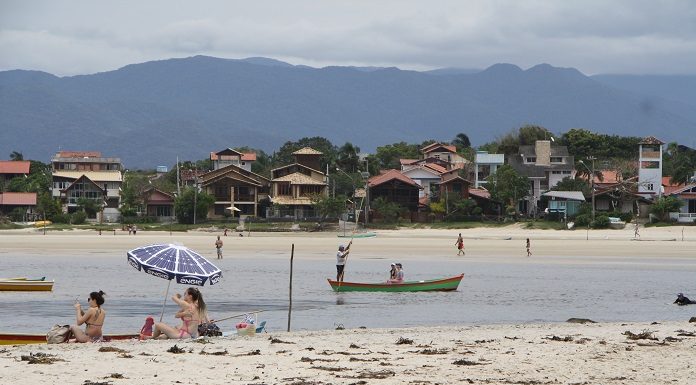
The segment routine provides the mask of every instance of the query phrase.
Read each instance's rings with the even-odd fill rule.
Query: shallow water
[[[626,258],[580,259],[560,258],[489,259],[404,262],[407,279],[429,279],[466,273],[457,292],[407,293],[333,293],[325,279],[336,274],[333,258],[324,261],[296,259],[294,264],[292,330],[334,329],[338,324],[348,328],[398,327],[474,323],[492,324],[497,323],[562,322],[571,317],[589,318],[598,321],[636,321],[685,320],[694,315],[695,307],[672,305],[678,291],[696,298],[696,259],[665,258],[643,259],[635,263]],[[105,308],[108,312],[105,333],[138,332],[147,314],[159,316],[168,282],[139,272],[128,265],[125,258],[74,259],[67,256],[48,257],[3,255],[1,276],[45,276],[56,281],[53,293],[0,292],[0,332],[45,332],[54,324],[75,323],[73,303],[77,297],[85,307],[89,292],[101,289],[107,293]],[[289,261],[275,256],[262,256],[258,259],[235,259],[213,260],[225,273],[218,285],[202,287],[211,317],[220,318],[253,310],[263,310],[258,320],[266,320],[268,331],[287,330]],[[351,259],[347,267],[346,281],[377,282],[387,278],[390,259]],[[168,299],[163,321],[174,324],[177,307]],[[173,282],[169,294],[182,293],[186,287]],[[238,319],[220,323],[223,330],[232,330]]]

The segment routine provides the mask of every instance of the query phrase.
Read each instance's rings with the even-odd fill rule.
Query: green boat
[[[367,232],[365,233],[345,234],[343,235],[339,234],[338,237],[341,238],[366,238],[375,237],[377,233],[371,232]]]
[[[399,283],[367,283],[343,282],[339,282],[329,279],[327,279],[333,290],[337,292],[405,292],[432,291],[452,291],[457,290],[459,284],[465,275],[463,274],[448,278],[430,280],[412,281],[406,281]]]

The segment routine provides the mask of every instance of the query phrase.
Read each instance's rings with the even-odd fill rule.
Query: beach
[[[377,328],[367,325],[365,329],[349,324],[345,330],[332,329],[285,332],[282,324],[270,332],[250,337],[215,338],[206,343],[194,341],[132,341],[90,344],[0,346],[0,383],[31,383],[82,384],[86,383],[137,384],[166,383],[203,384],[449,384],[472,383],[505,384],[691,384],[696,376],[696,324],[687,321],[696,314],[696,306],[683,308],[683,320],[654,319],[648,322],[546,323],[432,325],[427,316],[414,328]],[[409,264],[461,261],[465,266],[477,263],[536,264],[540,266],[572,264],[601,267],[608,262],[650,269],[665,257],[678,269],[693,271],[696,258],[696,227],[669,227],[641,228],[640,239],[634,238],[633,229],[576,231],[531,230],[516,226],[454,230],[378,230],[376,238],[353,240],[352,261],[396,258]],[[215,260],[214,242],[219,230],[178,233],[139,231],[135,237],[121,231],[99,235],[93,231],[65,231],[43,234],[39,229],[0,231],[0,257],[23,255],[49,258],[54,254],[69,255],[83,265],[116,259],[125,261],[125,250],[153,243],[177,242],[200,251],[210,259]],[[240,263],[247,259],[270,258],[289,259],[291,247],[295,246],[294,259],[316,261],[332,258],[338,245],[350,241],[333,233],[254,233],[224,237],[226,259]],[[21,357],[40,352],[50,354],[61,360],[50,364],[30,364]],[[466,256],[457,258],[455,243],[459,231],[464,236]],[[683,288],[686,295],[696,296],[696,278],[692,286]],[[530,238],[532,257],[526,258],[525,239]],[[178,354],[166,352],[176,344],[185,352]],[[626,331],[646,338],[632,340]],[[99,348],[118,349],[123,351],[99,352]],[[576,312],[578,317],[586,316],[587,309]]]
[[[696,343],[696,328],[693,323],[577,324],[547,324],[410,328],[398,329],[368,329],[258,334],[254,336],[178,341],[133,341],[87,344],[31,345],[0,348],[0,382],[7,384],[41,383],[48,384],[368,384],[692,384],[696,374],[694,362]],[[30,364],[31,356],[56,361],[50,364]],[[626,331],[645,339],[630,339]],[[180,353],[169,352],[176,345]]]

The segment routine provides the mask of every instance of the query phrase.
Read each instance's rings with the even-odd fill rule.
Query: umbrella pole
[[[171,284],[171,280],[168,280],[168,284],[165,296],[164,297],[163,305],[162,307],[160,319],[159,321],[162,322],[164,310],[166,303],[166,301],[168,294],[169,289]]]

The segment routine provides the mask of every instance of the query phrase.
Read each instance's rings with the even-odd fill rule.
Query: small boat
[[[36,334],[14,333],[0,333],[0,345],[14,345],[37,344],[46,344],[46,334]],[[112,334],[104,336],[104,341],[106,342],[118,340],[123,340],[138,339],[140,335],[134,334]]]
[[[345,234],[339,234],[338,237],[341,238],[366,238],[375,237],[377,233],[371,232],[365,232],[365,233]]]
[[[461,274],[453,277],[431,280],[409,281],[405,281],[401,283],[371,283],[339,282],[329,279],[327,279],[333,290],[337,292],[348,292],[352,291],[373,292],[407,292],[430,291],[453,291],[457,289],[460,282],[463,278],[465,274]]]
[[[18,278],[0,279],[0,291],[52,291],[54,280],[46,280],[45,277],[34,279],[30,279],[23,277]]]
[[[43,220],[41,221],[36,221],[34,224],[35,227],[40,228],[38,227],[43,227],[48,226],[52,224],[52,222],[47,220]]]

